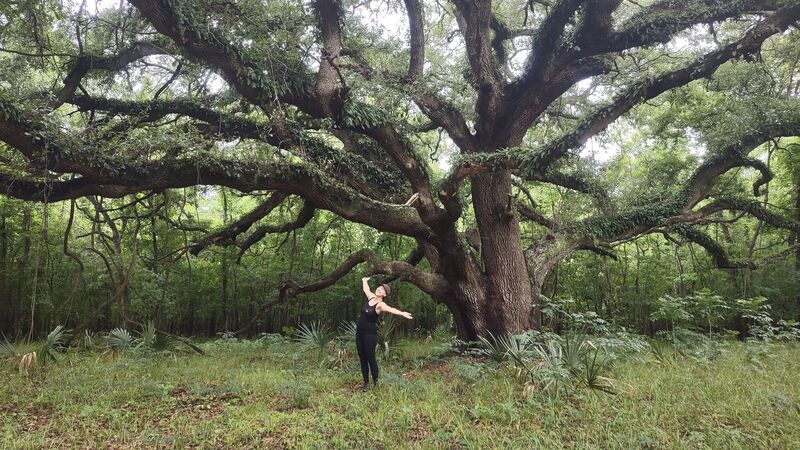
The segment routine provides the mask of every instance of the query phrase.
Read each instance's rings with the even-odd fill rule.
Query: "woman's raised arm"
[[[362,277],[362,287],[364,292],[368,299],[370,299],[375,296],[373,292],[371,291],[369,286],[368,283],[370,277]]]

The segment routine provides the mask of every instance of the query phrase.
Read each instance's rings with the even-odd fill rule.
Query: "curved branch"
[[[784,216],[771,212],[760,202],[736,198],[719,198],[700,209],[701,213],[706,215],[723,210],[736,211],[746,213],[756,218],[773,227],[792,231],[796,233],[800,233],[800,222]]]
[[[50,170],[65,173],[77,173],[84,176],[68,181],[33,180],[6,173],[0,173],[0,190],[17,198],[40,200],[39,195],[45,191],[50,201],[82,197],[91,194],[101,194],[107,197],[117,197],[137,191],[162,191],[166,189],[199,185],[217,185],[229,187],[245,192],[264,190],[276,190],[304,197],[311,206],[329,210],[349,220],[369,225],[381,230],[423,238],[432,235],[431,231],[422,221],[416,209],[394,205],[371,199],[334,180],[318,169],[309,165],[282,161],[267,162],[226,159],[212,154],[197,154],[190,158],[169,158],[162,160],[126,160],[90,147],[61,146],[58,142],[70,142],[51,131],[45,133],[42,126],[30,121],[13,108],[0,102],[0,139],[32,159],[36,157],[48,161]]]
[[[618,95],[612,102],[588,116],[572,131],[537,149],[525,158],[529,170],[544,170],[570,150],[582,145],[589,139],[604,130],[612,123],[635,106],[669,90],[710,75],[722,64],[734,58],[755,53],[766,39],[785,30],[800,18],[800,4],[778,10],[752,28],[739,40],[708,54],[687,66],[639,82]],[[558,69],[560,76],[542,86],[517,83],[511,87],[515,101],[504,125],[511,136],[522,136],[540,113],[551,101],[541,101],[542,94],[553,100],[576,82],[570,74],[572,70],[593,71],[587,64],[587,56],[582,56]],[[602,62],[598,61],[597,73],[602,73]],[[497,160],[507,157],[499,154],[494,156]],[[536,98],[536,102],[529,102],[528,98]],[[585,76],[579,73],[578,79]],[[497,161],[500,166],[504,163]]]
[[[736,167],[754,167],[762,173],[762,177],[754,184],[754,191],[758,194],[759,187],[772,175],[761,162],[745,156],[751,151],[766,141],[775,137],[800,135],[800,108],[793,108],[778,120],[768,116],[762,120],[755,129],[745,130],[750,135],[734,138],[735,143],[722,149],[695,170],[680,193],[665,200],[629,209],[611,217],[594,217],[577,222],[570,227],[572,232],[608,243],[624,240],[647,232],[654,227],[696,221],[714,212],[726,209],[733,209],[746,212],[773,225],[788,229],[795,229],[791,223],[767,212],[759,202],[738,201],[734,199],[723,199],[717,200],[697,211],[692,210],[698,203],[707,197],[719,176]]]
[[[740,1],[718,0],[695,0],[687,2],[677,2],[670,0],[661,0],[643,9],[638,13],[626,21],[620,31],[606,36],[602,39],[597,39],[587,51],[598,52],[617,52],[636,47],[648,46],[658,43],[666,43],[678,32],[696,24],[711,23],[720,21],[749,13],[757,13],[762,14],[766,11],[772,11],[790,2],[785,2],[770,0],[746,0]]]
[[[205,237],[201,240],[190,247],[190,253],[196,256],[203,250],[210,245],[215,244],[222,245],[233,240],[239,235],[247,231],[256,222],[269,214],[272,210],[283,202],[287,195],[281,192],[274,192],[261,204],[235,222]]]
[[[313,219],[315,212],[315,208],[306,204],[304,204],[296,219],[292,222],[287,223],[280,225],[264,225],[258,228],[243,241],[240,245],[239,257],[241,257],[249,248],[262,239],[268,234],[275,233],[283,233],[302,228]]]
[[[330,146],[322,140],[311,136],[298,130],[299,126],[278,126],[216,111],[187,100],[154,101],[146,102],[127,101],[97,97],[76,96],[68,102],[77,106],[81,110],[104,111],[111,115],[119,114],[139,117],[141,121],[154,121],[171,114],[175,114],[193,118],[206,123],[203,130],[209,134],[220,135],[229,139],[252,139],[267,143],[277,148],[286,149],[312,163],[354,189],[373,198],[385,198],[390,196],[391,192],[401,190],[402,184],[399,173],[386,171],[372,164],[361,155],[350,152],[343,152]]]
[[[547,15],[535,36],[533,46],[526,62],[526,69],[519,82],[525,84],[533,83],[541,77],[551,63],[556,50],[560,42],[566,26],[569,21],[586,0],[558,0]]]
[[[523,219],[530,220],[549,229],[554,230],[556,227],[556,223],[552,220],[539,213],[532,208],[518,200],[515,203],[515,208],[520,214]]]
[[[381,271],[380,268],[389,268],[402,267],[401,271],[393,271],[402,279],[410,281],[435,298],[445,295],[447,288],[447,283],[440,275],[424,272],[406,263],[395,261],[387,263],[378,261],[373,251],[369,249],[362,249],[352,254],[338,267],[323,278],[319,280],[302,285],[294,280],[285,280],[280,283],[277,296],[271,301],[263,305],[260,310],[237,334],[247,330],[270,308],[295,297],[300,294],[319,291],[333,285],[361,263],[368,262],[373,273],[388,273],[388,271]]]
[[[189,20],[183,11],[168,0],[129,0],[155,28],[158,32],[172,39],[187,55],[204,62],[219,70],[224,78],[247,100],[265,110],[269,110],[274,99],[294,105],[314,118],[334,118],[339,126],[369,136],[378,142],[391,157],[398,169],[406,176],[414,191],[421,194],[421,210],[425,216],[438,216],[439,212],[432,200],[429,177],[425,166],[398,132],[390,123],[382,120],[369,121],[369,123],[353,124],[346,120],[345,93],[338,91],[333,99],[341,99],[333,104],[321,102],[311,86],[311,77],[302,66],[302,61],[292,61],[282,74],[269,73],[254,60],[246,58],[242,51],[229,43],[223,36],[212,29],[199,26],[196,20]],[[330,22],[326,15],[322,15],[323,19]],[[334,27],[333,22],[325,26]]]
[[[707,234],[688,225],[670,227],[669,229],[676,232],[690,241],[698,244],[704,248],[711,256],[716,266],[723,269],[738,269],[742,268],[751,269],[756,269],[757,267],[752,261],[744,261],[732,260],[724,248],[715,241]]]
[[[71,68],[65,79],[63,87],[55,95],[55,99],[48,105],[52,109],[56,109],[72,97],[84,77],[92,70],[118,71],[137,60],[148,56],[160,54],[170,54],[160,43],[152,41],[150,42],[135,42],[129,47],[112,56],[97,56],[83,55],[76,57],[71,64]]]

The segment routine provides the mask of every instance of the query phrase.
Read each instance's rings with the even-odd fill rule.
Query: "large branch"
[[[730,197],[721,198],[715,199],[707,205],[699,209],[698,213],[704,217],[720,211],[736,211],[747,214],[760,220],[767,224],[780,229],[790,230],[796,233],[800,233],[800,223],[791,218],[776,214],[768,210],[763,203],[746,199]]]
[[[384,70],[382,74],[390,86],[407,95],[415,102],[420,109],[432,122],[433,129],[438,128],[444,129],[456,145],[464,152],[474,152],[477,148],[477,143],[469,127],[465,118],[460,110],[428,86],[422,77],[418,67],[410,66],[408,75],[403,75]],[[365,71],[369,73],[376,73],[375,69],[371,67],[367,61],[363,61],[362,64]],[[423,58],[419,54],[413,58]],[[419,38],[412,37],[412,41]],[[422,131],[432,131],[427,129]]]
[[[322,35],[323,47],[316,82],[314,88],[314,93],[324,114],[329,117],[334,117],[337,110],[341,110],[341,104],[334,105],[334,101],[341,102],[341,99],[335,99],[338,89],[338,71],[336,60],[342,51],[342,43],[340,25],[340,2],[336,0],[315,0],[314,7],[319,17],[319,25]]]
[[[516,168],[535,173],[543,171],[569,151],[582,145],[592,137],[604,130],[617,119],[637,105],[655,97],[671,89],[682,86],[694,80],[709,76],[722,64],[734,58],[757,52],[766,39],[785,30],[793,23],[800,19],[800,5],[780,9],[751,29],[739,40],[711,53],[684,67],[638,83],[618,95],[614,101],[587,117],[573,130],[545,145],[525,153],[514,150],[476,157],[484,165],[494,165],[499,169]],[[461,172],[468,176],[471,171],[481,170],[480,165],[465,161],[472,169]],[[526,128],[530,123],[517,124],[521,128]],[[529,121],[531,117],[519,116]]]
[[[526,62],[526,69],[518,82],[530,85],[541,79],[543,74],[551,64],[555,52],[562,40],[565,27],[578,9],[586,0],[558,0],[550,10],[533,39],[533,46]]]
[[[714,240],[711,236],[697,229],[690,226],[685,225],[683,226],[677,226],[669,228],[670,231],[676,232],[690,241],[698,244],[704,248],[711,256],[716,266],[723,269],[738,269],[742,268],[751,269],[755,269],[756,265],[752,262],[748,261],[741,261],[732,259],[721,245]]]
[[[300,294],[319,291],[333,285],[360,264],[368,262],[370,273],[386,273],[411,282],[437,300],[446,296],[449,287],[447,281],[439,275],[423,271],[406,262],[393,261],[389,262],[381,262],[372,250],[362,249],[352,254],[341,264],[323,278],[306,284],[301,284],[295,280],[285,280],[281,282],[276,297],[262,306],[259,311],[238,333],[242,333],[251,327],[269,308],[294,298]],[[416,254],[416,250],[412,255]]]
[[[278,92],[279,100],[293,105],[315,118],[334,118],[339,126],[364,134],[376,140],[390,156],[396,165],[409,181],[414,191],[420,193],[420,208],[424,216],[438,216],[439,212],[432,200],[429,177],[425,167],[406,141],[389,122],[379,120],[358,124],[349,123],[345,120],[345,101],[322,104],[311,86],[311,77],[305,69],[285,68],[285,73],[270,73],[257,61],[247,58],[242,51],[229,43],[226,38],[209,27],[202,27],[194,16],[190,21],[185,11],[168,0],[129,0],[155,28],[160,33],[172,39],[180,49],[190,57],[204,62],[215,68],[244,98],[268,111]],[[294,65],[301,65],[301,61],[294,61]],[[285,80],[285,85],[274,80]],[[330,22],[329,26],[339,26]]]
[[[385,199],[402,188],[400,173],[385,171],[372,164],[362,156],[355,153],[341,151],[332,147],[322,140],[311,136],[299,130],[299,125],[281,127],[226,113],[222,113],[187,100],[153,101],[145,102],[127,101],[95,97],[75,96],[69,102],[86,111],[103,111],[111,115],[121,115],[136,116],[142,122],[154,121],[173,114],[189,117],[207,123],[203,130],[212,135],[220,135],[228,139],[252,139],[261,141],[281,149],[285,149],[315,165],[337,179],[360,192],[373,198]]]
[[[713,220],[709,217],[723,211],[740,212],[739,218],[743,214],[748,214],[774,227],[795,232],[800,232],[800,222],[771,212],[760,202],[738,198],[721,198],[715,200],[698,210],[672,217],[662,221],[663,226],[653,227],[643,232],[612,244],[617,245],[645,234],[656,233],[661,233],[667,236],[671,233],[677,233],[687,240],[703,247],[709,254],[716,267],[724,269],[748,269],[753,270],[789,255],[796,248],[790,248],[773,255],[767,257],[760,261],[747,260],[732,258],[726,249],[705,232],[697,226],[720,222],[724,220]],[[605,246],[610,242],[603,242]]]
[[[597,36],[583,51],[588,53],[607,52],[619,52],[627,49],[668,42],[678,32],[697,24],[712,23],[752,13],[760,13],[776,10],[780,6],[789,6],[798,3],[790,1],[762,0],[743,0],[739,1],[721,0],[699,0],[687,1],[661,0],[645,8],[626,21],[620,31]]]
[[[660,9],[673,8],[673,12],[663,12],[659,20],[649,20],[639,28],[614,38],[627,45],[618,48],[609,46],[613,40],[602,33],[609,33],[608,20],[603,18],[616,3],[610,0],[589,4],[577,36],[587,42],[568,42],[547,65],[548,72],[535,77],[537,71],[531,70],[507,87],[507,96],[514,99],[505,109],[501,123],[504,131],[499,134],[511,137],[505,142],[499,142],[500,146],[517,146],[530,126],[552,102],[578,81],[587,77],[608,72],[610,58],[628,48],[657,42],[662,34],[671,35],[696,23],[703,23],[708,9],[725,11],[724,17],[733,17],[754,9],[759,4],[759,11],[775,9],[776,2],[759,2],[697,1],[695,10],[681,2],[663,1],[656,4]],[[549,164],[570,149],[580,145],[603,129],[632,107],[665,91],[711,74],[719,65],[732,58],[756,52],[766,38],[782,31],[798,20],[800,3],[794,0],[759,23],[741,39],[707,55],[689,66],[637,84],[621,94],[614,102],[586,119],[575,131],[564,136],[562,140],[553,142],[552,154],[544,155],[543,165]],[[640,36],[637,42],[632,35]]]
[[[410,39],[410,53],[408,75],[412,78],[422,78],[424,66],[424,47],[425,41],[424,34],[423,7],[420,0],[404,0],[409,21]]]
[[[358,265],[365,262],[368,264],[367,272],[371,274],[383,274],[395,276],[401,280],[410,282],[434,298],[442,298],[448,292],[448,282],[440,275],[423,271],[406,262],[398,261],[382,261],[371,249],[363,249],[347,257],[349,258],[335,270],[322,279],[305,285],[300,285],[292,280],[284,283],[291,291],[292,296],[303,293],[321,290],[332,285]]]
[[[437,126],[445,130],[456,145],[464,152],[474,152],[477,148],[477,144],[464,116],[457,108],[426,86],[423,80],[415,80],[411,83],[395,83],[400,89],[411,97],[423,113]]]
[[[84,77],[92,70],[119,71],[134,61],[151,55],[164,54],[168,53],[160,43],[154,42],[135,42],[129,47],[112,56],[100,56],[82,55],[77,57],[71,63],[71,68],[64,81],[64,86],[55,94],[55,98],[49,104],[50,108],[54,109],[60,106],[72,97]]]
[[[760,161],[747,156],[751,151],[770,139],[785,136],[800,136],[800,111],[795,102],[784,102],[789,107],[785,110],[759,116],[758,123],[750,127],[743,127],[742,135],[731,137],[731,144],[719,149],[694,171],[678,194],[667,199],[628,209],[613,216],[602,216],[587,218],[572,225],[572,232],[590,239],[610,243],[626,240],[647,232],[657,227],[693,222],[719,210],[738,208],[776,226],[793,230],[791,223],[766,214],[766,210],[751,203],[734,202],[733,200],[718,200],[695,211],[695,207],[709,196],[716,182],[721,175],[736,167],[753,167],[762,175],[755,181],[753,189],[755,195],[759,193],[759,189],[772,175],[768,168]]]
[[[315,208],[306,203],[304,204],[297,217],[294,221],[278,225],[262,225],[244,239],[239,245],[240,248],[239,253],[240,258],[251,246],[263,239],[267,234],[278,233],[283,233],[302,228],[313,219],[315,212]]]
[[[268,162],[227,159],[211,153],[159,160],[128,160],[106,155],[102,149],[71,145],[69,140],[28,119],[9,104],[0,103],[0,139],[32,159],[46,160],[49,171],[83,175],[71,181],[50,181],[6,173],[0,187],[5,193],[22,199],[43,200],[39,193],[45,193],[52,201],[80,197],[90,194],[101,194],[108,197],[118,197],[135,191],[154,191],[199,185],[216,185],[229,187],[244,192],[275,190],[304,197],[311,206],[331,211],[349,220],[370,225],[377,229],[418,237],[428,237],[432,232],[421,220],[417,209],[389,204],[371,199],[332,179],[317,168],[304,164],[281,161]]]
[[[265,217],[275,208],[281,204],[287,195],[281,192],[274,192],[263,202],[251,211],[231,224],[205,237],[201,240],[191,246],[190,251],[192,254],[197,255],[204,249],[210,245],[224,243],[235,240],[237,236],[249,230],[252,225],[259,220]]]
[[[458,24],[465,41],[466,52],[478,97],[476,104],[476,111],[480,120],[476,123],[478,138],[482,143],[487,144],[491,141],[494,134],[493,124],[497,115],[500,111],[502,102],[502,90],[506,83],[502,74],[492,46],[492,24],[491,1],[487,0],[454,0],[456,16]]]
[[[574,35],[573,41],[578,44],[579,49],[592,44],[597,40],[609,35],[613,32],[613,14],[621,4],[623,0],[594,0],[588,2],[577,31]]]

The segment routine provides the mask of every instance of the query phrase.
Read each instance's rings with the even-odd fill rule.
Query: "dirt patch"
[[[453,369],[451,364],[447,361],[434,361],[423,366],[418,370],[413,370],[402,374],[402,377],[408,380],[422,377],[427,378],[435,378],[448,377],[453,374]]]
[[[272,432],[266,432],[262,433],[262,438],[261,440],[262,448],[274,449],[279,450],[283,450],[288,448],[287,441],[285,437],[289,427],[285,425],[280,428]]]
[[[53,413],[52,407],[45,405],[43,406],[38,406],[30,408],[22,414],[17,413],[19,420],[20,428],[26,432],[37,432],[50,425]]]
[[[177,401],[175,405],[169,413],[168,416],[176,413],[185,414],[198,419],[207,419],[215,417],[222,413],[226,404],[241,401],[239,395],[233,392],[221,390],[217,390],[215,385],[206,385],[207,391],[201,392],[191,392],[181,385],[168,394]]]
[[[411,442],[422,442],[429,438],[433,432],[431,421],[427,416],[421,415],[417,415],[415,418],[415,425],[408,430],[408,437]]]

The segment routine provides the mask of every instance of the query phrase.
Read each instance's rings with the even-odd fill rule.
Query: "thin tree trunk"
[[[35,316],[37,296],[39,269],[39,260],[41,251],[40,247],[42,242],[46,236],[47,204],[46,201],[43,206],[44,220],[34,256],[34,270],[31,295],[30,318],[29,329],[27,339],[29,342],[33,339],[35,326]]]
[[[8,241],[6,204],[0,202],[0,310],[7,311],[8,314],[4,314],[0,326],[0,330],[5,330],[10,329],[14,318],[11,308],[11,297],[8,291],[8,273],[9,269],[8,252]]]

